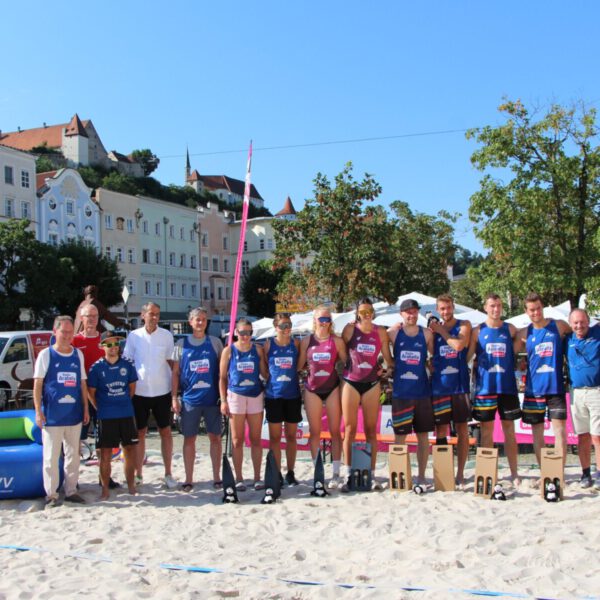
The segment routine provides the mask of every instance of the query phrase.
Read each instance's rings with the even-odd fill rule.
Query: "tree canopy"
[[[277,288],[288,269],[286,268],[278,268],[272,260],[263,260],[249,270],[249,271],[242,281],[241,290],[242,297],[247,309],[248,314],[260,317],[271,316],[276,312],[277,292]]]
[[[134,150],[131,154],[132,159],[139,163],[142,167],[144,176],[148,176],[158,168],[160,160],[156,155],[152,153],[150,149],[140,149],[138,150]]]

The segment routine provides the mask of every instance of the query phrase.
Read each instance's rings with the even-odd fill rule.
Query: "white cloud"
[[[372,369],[373,367],[374,366],[367,362],[364,362],[360,364],[357,366],[361,369]]]
[[[280,375],[276,380],[280,382],[287,382],[291,381],[291,378],[285,375]]]
[[[499,365],[495,365],[489,369],[488,370],[489,373],[503,373],[506,371]]]
[[[535,373],[551,373],[555,372],[555,369],[552,367],[548,365],[543,365],[535,371],[537,372]]]
[[[239,383],[240,386],[251,386],[255,385],[255,381],[246,379],[248,380],[244,380]]]
[[[444,370],[441,371],[441,374],[444,375],[456,374],[459,373],[459,370],[451,366],[447,366]]]
[[[417,375],[409,371],[401,375],[400,379],[417,380],[419,379]]]
[[[194,383],[193,389],[203,389],[212,387],[210,385],[210,384],[204,381],[200,381],[195,384]]]
[[[330,375],[330,372],[324,370],[319,370],[321,371],[317,371],[315,374],[316,377],[325,377]]]

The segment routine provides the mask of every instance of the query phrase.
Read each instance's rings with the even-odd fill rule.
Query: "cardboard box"
[[[371,444],[367,442],[354,442],[352,445],[352,456],[350,478],[350,490],[355,491],[371,491],[372,474],[371,467]]]
[[[540,486],[542,498],[545,498],[545,492],[547,483],[554,483],[560,499],[563,499],[564,477],[564,461],[562,453],[553,448],[541,448],[541,479],[542,485]]]
[[[497,482],[498,464],[498,449],[492,448],[478,448],[476,457],[474,495],[482,497],[491,498],[495,486]]]
[[[389,485],[391,490],[400,492],[411,491],[413,486],[412,481],[410,458],[409,450],[407,445],[390,445],[389,450]]]
[[[454,459],[452,446],[448,445],[434,445],[432,449],[434,480],[434,486],[436,491],[455,491]]]

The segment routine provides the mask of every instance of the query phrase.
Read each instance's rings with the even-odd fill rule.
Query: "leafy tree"
[[[272,316],[275,312],[275,307],[277,299],[277,288],[288,268],[278,268],[272,260],[263,260],[249,270],[249,271],[242,281],[241,290],[242,297],[249,314],[261,317],[266,316]]]
[[[355,181],[352,175],[352,163],[347,163],[341,173],[336,175],[334,187],[324,174],[318,173],[314,181],[314,198],[309,199],[295,220],[274,220],[276,246],[275,257],[278,265],[290,264],[297,255],[304,259],[311,257],[310,264],[305,268],[304,276],[307,281],[318,281],[320,298],[309,298],[313,301],[329,297],[340,311],[368,290],[370,269],[373,265],[373,255],[363,242],[370,235],[366,233],[373,220],[374,211],[365,211],[364,204],[372,201],[381,193],[381,186],[367,173],[361,182]]]
[[[55,170],[55,168],[51,159],[45,155],[41,155],[36,161],[36,173],[44,173]]]
[[[101,185],[102,187],[116,192],[120,192],[126,194],[135,195],[141,193],[141,191],[136,182],[136,178],[120,173],[117,171],[112,171],[102,179]]]
[[[489,261],[481,273],[484,277],[479,288],[492,287],[500,294],[506,293],[521,298],[530,290],[536,290],[553,303],[568,299],[576,303],[580,294],[600,275],[600,252],[593,242],[599,225],[600,173],[600,151],[596,142],[595,110],[589,110],[581,104],[570,108],[553,105],[537,119],[520,101],[507,101],[498,108],[507,118],[503,125],[468,131],[467,137],[481,144],[471,157],[472,164],[481,171],[492,171],[497,177],[488,172],[480,182],[480,189],[471,197],[470,218],[476,225],[476,234],[490,251]],[[506,182],[500,179],[499,175],[508,175]]]
[[[160,160],[156,155],[152,153],[150,149],[143,149],[139,150],[134,150],[131,154],[131,158],[137,162],[141,165],[144,173],[144,176],[148,176],[158,168]]]
[[[484,259],[483,255],[477,252],[472,252],[468,249],[458,245],[455,252],[453,264],[453,275],[464,275],[469,267],[475,267],[481,264]]]

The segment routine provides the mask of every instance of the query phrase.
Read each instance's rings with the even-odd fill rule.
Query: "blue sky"
[[[68,121],[76,111],[82,119],[92,119],[107,149],[125,152],[148,146],[162,161],[154,175],[163,183],[183,184],[186,145],[190,150],[192,166],[204,174],[225,174],[244,179],[247,143],[254,139],[253,181],[265,199],[267,207],[276,212],[289,194],[298,210],[310,194],[317,171],[333,178],[348,160],[354,163],[356,176],[370,172],[384,188],[378,204],[404,199],[416,210],[434,214],[442,208],[465,215],[457,225],[456,241],[473,250],[483,251],[466,216],[471,195],[477,188],[480,174],[471,167],[469,158],[476,146],[460,132],[273,150],[259,148],[457,130],[502,122],[497,107],[505,96],[539,106],[583,100],[596,107],[600,101],[597,24],[600,20],[600,3],[589,1],[422,2],[333,0],[282,2],[105,1],[101,3],[19,1],[3,6],[0,45],[4,77],[0,90],[0,130],[9,131]]]

